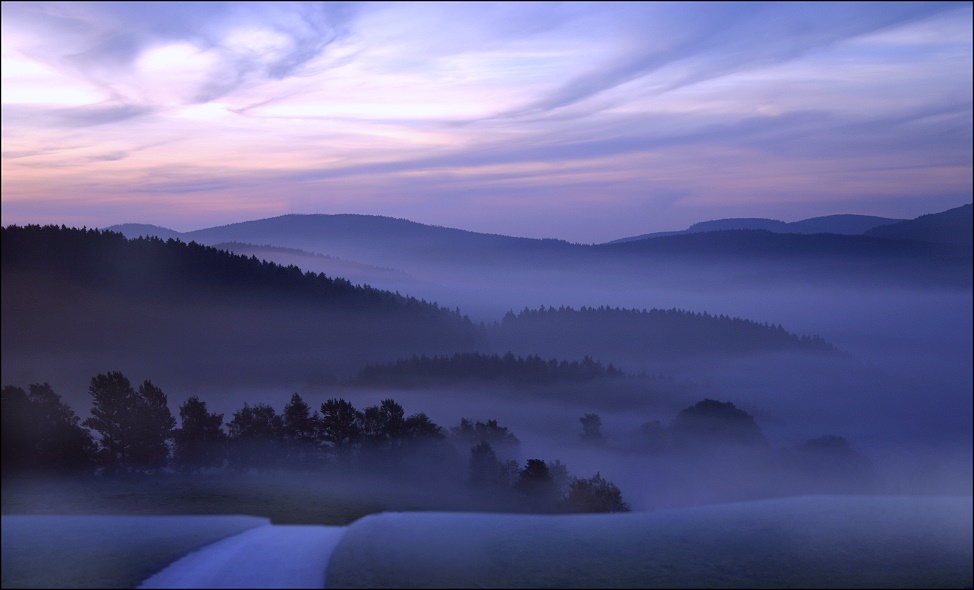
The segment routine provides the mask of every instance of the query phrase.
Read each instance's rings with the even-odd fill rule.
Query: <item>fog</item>
[[[49,381],[83,419],[92,404],[85,387],[92,375],[119,369],[136,382],[151,378],[167,395],[174,415],[189,396],[198,396],[227,421],[245,404],[268,403],[280,412],[295,391],[314,409],[333,397],[347,399],[360,409],[394,398],[409,414],[425,412],[438,426],[455,427],[461,418],[496,419],[522,441],[515,457],[521,467],[532,457],[567,464],[570,474],[591,478],[597,471],[620,487],[625,498],[637,509],[824,491],[857,493],[972,493],[972,306],[969,260],[937,265],[918,258],[623,256],[573,245],[547,245],[539,251],[512,250],[473,258],[442,251],[425,258],[406,249],[385,261],[391,246],[360,251],[351,248],[316,254],[339,256],[353,284],[360,270],[373,288],[397,290],[464,314],[481,327],[459,338],[443,324],[434,330],[417,320],[372,311],[336,312],[274,295],[247,296],[245,300],[207,290],[205,297],[189,290],[182,296],[153,302],[128,298],[91,297],[82,313],[42,298],[45,325],[22,325],[6,302],[12,292],[5,279],[3,384],[24,385]],[[795,335],[819,336],[838,349],[836,353],[753,351],[748,353],[658,354],[613,343],[612,333],[584,342],[539,338],[500,346],[492,328],[508,312],[549,306],[681,309],[780,325]],[[434,387],[372,389],[349,382],[365,366],[416,355],[476,351],[578,361],[587,356],[631,375],[606,381],[554,384],[481,383],[462,380]],[[704,399],[730,402],[752,416],[768,441],[768,449],[709,448],[706,452],[648,452],[642,425],[655,420],[670,426],[679,412]],[[792,451],[807,441],[827,435],[843,437],[871,465],[868,481],[791,469]],[[600,447],[582,443],[580,416],[597,413],[605,440]],[[268,259],[286,255],[306,270],[318,271],[340,259],[264,252]],[[459,449],[461,460],[452,468],[460,481],[469,449]],[[112,325],[99,325],[89,318],[111,317]]]

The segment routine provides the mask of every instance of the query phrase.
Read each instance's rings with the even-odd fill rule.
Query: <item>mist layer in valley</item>
[[[173,408],[195,394],[229,418],[244,403],[283,406],[296,390],[313,404],[339,396],[363,408],[391,398],[447,427],[465,418],[499,420],[522,440],[520,464],[531,457],[559,460],[583,477],[598,472],[617,483],[635,508],[783,494],[794,490],[762,451],[704,460],[697,480],[684,469],[685,461],[646,451],[646,423],[669,429],[680,412],[705,399],[731,403],[752,416],[776,459],[820,437],[842,437],[878,474],[873,491],[970,493],[972,389],[970,208],[946,216],[966,216],[967,232],[923,231],[931,219],[883,223],[860,232],[782,233],[744,228],[647,238],[595,246],[484,235],[365,216],[292,216],[176,235],[255,257],[226,270],[226,258],[169,244],[173,257],[112,259],[108,248],[70,265],[43,267],[39,261],[10,261],[19,248],[3,248],[3,384],[51,383],[82,416],[90,404],[84,386],[94,374],[119,369],[136,380],[151,379],[166,390]],[[559,361],[593,360],[621,371],[624,377],[545,383],[447,378],[424,384],[355,382],[363,368],[421,355],[508,354]],[[582,441],[579,418],[597,413],[605,442],[595,446]],[[301,271],[348,274],[346,283],[304,279]],[[668,326],[649,321],[667,314],[687,320]],[[289,272],[256,259],[299,265]],[[158,243],[140,246],[146,253],[166,250]]]

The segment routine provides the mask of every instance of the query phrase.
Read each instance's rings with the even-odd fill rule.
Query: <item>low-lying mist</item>
[[[361,409],[389,398],[449,429],[463,418],[499,420],[522,440],[515,459],[522,468],[528,459],[559,460],[580,478],[599,473],[617,484],[634,509],[812,492],[971,493],[972,435],[972,294],[968,276],[907,261],[870,269],[867,261],[822,257],[789,266],[788,260],[726,259],[715,261],[629,258],[613,262],[593,255],[576,263],[563,260],[549,266],[510,257],[504,265],[415,264],[403,270],[415,292],[404,293],[471,317],[460,337],[445,327],[435,333],[418,319],[376,315],[346,316],[269,297],[252,306],[220,290],[201,300],[188,291],[185,307],[178,298],[157,302],[116,299],[102,295],[68,311],[53,305],[43,315],[48,323],[13,328],[22,310],[11,306],[5,277],[3,385],[49,382],[83,419],[92,405],[85,386],[94,374],[116,369],[136,380],[150,379],[167,393],[172,410],[195,394],[228,421],[243,404],[268,403],[279,410],[296,391],[314,408],[329,398],[345,398]],[[839,350],[829,354],[797,351],[687,352],[672,354],[621,345],[608,334],[579,343],[555,337],[497,343],[489,334],[507,313],[543,306],[682,310],[741,318],[824,340]],[[537,385],[459,381],[432,387],[370,389],[346,382],[365,366],[415,355],[474,351],[540,356],[545,359],[580,360],[586,356],[624,371],[629,377],[590,382]],[[681,411],[705,399],[730,402],[753,417],[767,440],[768,448],[654,453],[642,427],[657,420],[666,429]],[[808,441],[839,436],[869,465],[869,478],[851,483],[843,473],[793,467]],[[581,440],[581,416],[598,414],[604,441],[597,446]],[[369,267],[375,288],[400,285],[403,274]],[[42,290],[18,295],[42,307],[65,300]],[[70,332],[71,339],[48,338],[47,330]],[[117,325],[91,323],[95,316],[111,318]],[[153,320],[137,330],[127,326],[147,317]],[[467,458],[462,450],[457,469],[462,473]]]

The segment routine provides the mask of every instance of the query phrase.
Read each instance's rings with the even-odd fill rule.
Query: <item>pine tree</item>
[[[84,425],[100,433],[99,461],[109,473],[125,473],[131,470],[159,469],[167,464],[169,453],[168,442],[171,438],[175,422],[168,407],[166,395],[149,381],[145,381],[136,392],[126,377],[120,372],[115,371],[93,377],[89,385],[89,392],[93,399],[92,417],[84,421]]]
[[[140,385],[136,395],[136,405],[134,409],[135,432],[130,459],[132,466],[139,469],[158,469],[166,466],[170,453],[169,442],[172,438],[176,422],[168,406],[167,397],[160,388],[146,380]]]
[[[208,468],[218,468],[223,466],[226,456],[226,446],[227,434],[222,430],[223,414],[212,414],[207,411],[206,403],[193,396],[186,400],[179,408],[181,427],[174,431],[174,462],[181,470],[196,472]]]
[[[90,418],[86,419],[83,424],[100,434],[98,458],[100,464],[110,473],[128,472],[133,444],[137,436],[135,422],[136,394],[129,381],[121,372],[114,371],[93,377],[89,385],[89,393],[92,397],[93,405]]]

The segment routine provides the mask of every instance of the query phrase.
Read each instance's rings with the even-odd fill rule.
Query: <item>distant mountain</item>
[[[908,240],[964,245],[970,247],[974,242],[974,206],[969,204],[939,213],[924,215],[915,219],[874,228],[866,232],[868,236],[887,239]]]
[[[777,233],[764,230],[724,230],[683,234],[633,241],[606,244],[595,247],[616,252],[643,255],[693,257],[700,259],[719,260],[744,256],[751,258],[774,259],[785,259],[834,258],[838,261],[865,258],[905,259],[931,257],[953,256],[961,252],[952,244],[881,239],[872,236],[825,234]]]
[[[798,233],[830,233],[846,235],[860,235],[871,229],[899,222],[900,219],[861,215],[842,214],[811,218],[794,222],[788,223],[789,230]]]
[[[281,264],[294,264],[303,269],[425,299],[461,309],[486,322],[494,321],[508,310],[543,304],[599,305],[606,304],[640,305],[636,293],[664,288],[717,290],[735,286],[802,285],[826,284],[971,288],[971,249],[954,244],[893,240],[847,233],[875,224],[896,221],[885,218],[853,215],[839,215],[808,219],[791,224],[761,219],[730,220],[727,225],[787,227],[788,231],[750,230],[695,231],[722,226],[720,221],[694,225],[695,230],[644,239],[593,245],[495,235],[420,224],[401,219],[364,215],[289,215],[176,234],[181,240],[227,248]],[[127,226],[136,232],[173,235],[153,226]]]
[[[163,240],[174,239],[184,240],[183,239],[183,233],[159,226],[148,224],[129,223],[116,225],[105,228],[105,231],[110,231],[120,233],[127,238],[132,239],[143,237],[156,237]]]
[[[904,220],[872,216],[845,214],[840,214],[813,218],[792,222],[783,222],[778,220],[762,218],[729,218],[695,223],[686,230],[665,232],[658,232],[614,240],[606,243],[612,244],[680,234],[730,230],[763,230],[775,233],[830,233],[844,235],[860,235],[871,229]]]
[[[781,233],[787,233],[789,224],[778,220],[759,218],[730,218],[696,223],[686,230],[685,233],[697,233],[713,231],[732,230],[763,230]]]
[[[520,238],[461,230],[421,224],[406,220],[379,216],[342,214],[338,215],[320,215],[290,215],[186,232],[183,238],[210,245],[226,242],[264,244],[313,252],[380,266],[397,268],[409,273],[432,264],[466,262],[472,259],[481,264],[506,262],[514,259],[543,261],[550,256],[580,247],[559,240]]]

